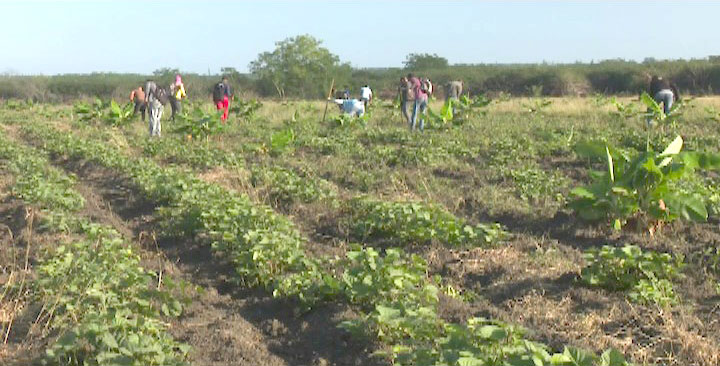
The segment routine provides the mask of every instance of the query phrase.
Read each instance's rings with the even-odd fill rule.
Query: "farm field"
[[[167,107],[162,138],[149,139],[146,123],[105,106],[34,104],[7,100],[0,105],[0,284],[0,362],[18,366],[40,359],[49,364],[82,364],[82,360],[110,360],[118,364],[269,365],[625,365],[720,365],[720,128],[720,98],[698,97],[683,105],[676,120],[666,120],[647,130],[638,98],[500,98],[461,108],[454,122],[442,123],[436,116],[423,133],[409,131],[396,107],[388,101],[376,101],[367,119],[340,118],[332,104],[323,123],[324,102],[288,101],[235,102],[227,126],[220,126],[209,102],[185,103],[186,116],[170,122]],[[620,184],[633,172],[633,192]],[[595,200],[602,187],[607,188],[607,201]],[[640,161],[649,144],[655,153]],[[597,181],[616,185],[592,188]],[[442,102],[430,104],[437,115]]]

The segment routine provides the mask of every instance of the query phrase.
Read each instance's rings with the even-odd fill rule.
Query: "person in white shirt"
[[[339,107],[342,112],[350,115],[360,117],[364,115],[365,111],[365,107],[364,103],[357,99],[334,99],[334,101]]]
[[[370,103],[372,99],[372,91],[368,85],[366,85],[362,87],[360,91],[361,95],[361,99],[363,103],[365,108],[367,108]]]

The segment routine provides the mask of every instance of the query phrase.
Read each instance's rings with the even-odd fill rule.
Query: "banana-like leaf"
[[[611,155],[608,147],[606,145],[606,152],[608,163],[610,178],[611,182],[613,182],[615,181],[614,170],[613,159]]]

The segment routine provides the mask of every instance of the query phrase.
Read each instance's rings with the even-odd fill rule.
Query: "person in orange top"
[[[134,110],[133,115],[136,115],[138,111],[141,111],[142,117],[142,121],[145,122],[145,112],[147,106],[145,102],[145,93],[142,86],[139,86],[138,88],[131,91],[130,96],[130,101],[135,102],[135,106]]]

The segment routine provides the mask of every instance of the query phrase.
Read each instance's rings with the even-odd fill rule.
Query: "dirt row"
[[[288,300],[275,299],[265,291],[258,289],[247,289],[232,282],[233,269],[227,261],[212,254],[208,246],[191,238],[168,238],[159,236],[160,226],[154,215],[155,205],[145,199],[129,180],[109,170],[91,163],[56,159],[56,165],[78,176],[76,189],[85,199],[85,206],[79,214],[97,222],[112,226],[141,251],[145,267],[175,278],[184,279],[200,289],[187,292],[192,301],[179,318],[172,321],[170,331],[176,339],[192,346],[191,363],[197,365],[365,365],[383,364],[378,360],[369,356],[372,351],[369,344],[350,338],[348,334],[336,327],[340,321],[353,314],[347,307],[337,304],[322,305],[306,314],[298,314],[296,304]],[[28,332],[33,317],[24,316],[24,324],[13,327],[8,343],[0,348],[0,359],[20,365],[37,355],[42,344],[33,343]],[[18,201],[8,197],[0,213],[4,223],[7,216],[14,232],[25,227]],[[6,241],[21,241],[21,237],[3,238],[3,248]],[[34,311],[29,308],[26,313]]]

